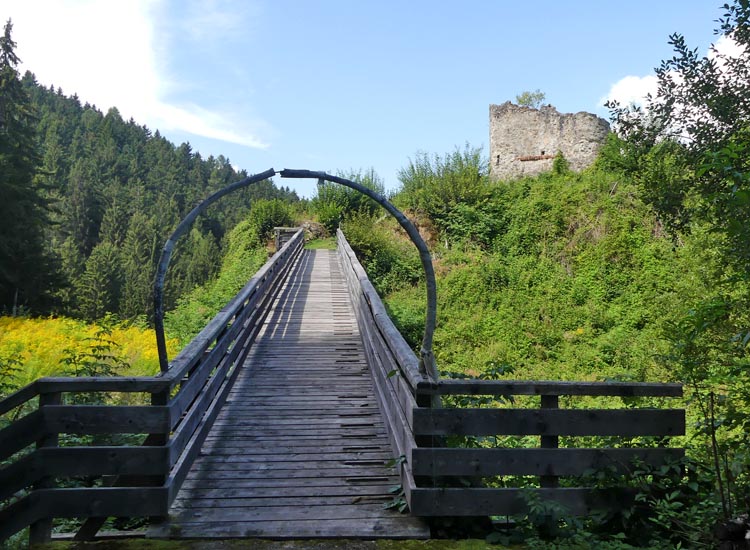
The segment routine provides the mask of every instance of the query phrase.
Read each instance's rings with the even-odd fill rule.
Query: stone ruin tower
[[[490,105],[490,174],[493,179],[512,179],[535,175],[551,170],[555,156],[560,150],[573,171],[579,171],[592,164],[609,131],[609,125],[607,121],[591,113],[560,114],[552,105],[543,106],[539,109],[516,105],[509,101],[499,105]]]

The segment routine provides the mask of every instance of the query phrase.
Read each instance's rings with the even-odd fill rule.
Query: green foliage
[[[369,216],[365,214],[358,214],[345,221],[342,225],[342,230],[355,253],[360,259],[376,289],[382,294],[386,294],[403,287],[413,285],[422,278],[422,268],[418,254],[413,244],[403,238],[395,237],[395,228],[384,223],[377,223]]]
[[[516,103],[521,106],[532,107],[530,108],[539,109],[542,105],[546,98],[546,94],[538,89],[533,92],[529,91],[524,91],[520,94],[516,96]]]
[[[16,376],[21,370],[22,364],[20,353],[16,352],[6,353],[0,356],[0,396],[6,395],[17,389],[18,385],[15,380]]]
[[[294,225],[294,219],[291,209],[287,203],[278,199],[271,200],[259,200],[254,202],[251,208],[248,218],[249,222],[256,234],[256,243],[263,244],[273,236],[273,227],[286,227]]]
[[[268,220],[259,214],[255,221],[247,220],[240,223],[229,233],[226,249],[217,278],[196,288],[188,294],[180,298],[175,309],[167,313],[165,320],[166,331],[169,336],[176,338],[184,345],[197,335],[225,304],[238,293],[267,259],[266,248],[259,246],[257,220]],[[267,212],[266,207],[262,206],[260,212]],[[273,212],[273,205],[268,209]]]
[[[463,150],[457,149],[443,156],[437,155],[431,156],[423,152],[417,153],[414,159],[410,159],[408,165],[399,171],[399,178],[402,184],[401,190],[395,199],[398,206],[426,215],[439,225],[443,225],[449,213],[459,204],[477,205],[486,197],[488,189],[488,161],[483,157],[481,148],[471,148],[467,143]]]
[[[93,337],[85,338],[83,349],[79,346],[66,348],[63,352],[62,362],[65,366],[65,373],[71,376],[96,377],[117,375],[128,369],[129,365],[121,356],[118,343],[112,337],[113,321],[106,318],[104,323],[98,328]],[[99,392],[92,392],[84,394],[74,393],[72,399],[75,404],[101,404],[106,402],[106,394]]]
[[[34,182],[40,160],[36,144],[36,119],[33,106],[19,78],[16,67],[20,61],[15,52],[16,43],[11,38],[12,24],[9,20],[5,25],[3,34],[0,38],[0,198],[0,295],[0,309],[17,313],[20,306],[24,305],[42,309],[50,308],[51,302],[51,286],[56,283],[54,264],[45,245],[44,230],[47,220],[47,202]]]
[[[736,304],[725,298],[701,302],[684,316],[665,326],[665,335],[671,344],[671,348],[665,359],[677,379],[687,382],[690,402],[698,412],[694,430],[696,440],[704,442],[695,451],[706,460],[706,468],[713,476],[725,518],[733,518],[736,511],[750,508],[750,481],[746,466],[750,463],[750,418],[748,414],[750,407],[750,354],[747,347],[750,337],[747,332],[728,337],[736,328],[735,311],[747,311],[747,303]]]
[[[381,208],[376,202],[358,191],[337,183],[325,182],[318,182],[316,195],[312,200],[310,205],[313,213],[317,215],[319,221],[331,235],[335,234],[336,230],[344,219],[355,215],[362,214],[372,216]],[[383,181],[372,168],[366,170],[339,172],[338,176],[360,184],[382,196],[385,194]]]
[[[555,156],[553,160],[552,172],[554,175],[561,176],[567,174],[570,170],[569,166],[569,162],[565,158],[561,151],[558,151]]]
[[[151,310],[151,286],[160,248],[181,218],[208,195],[248,174],[234,169],[229,159],[221,155],[204,158],[187,143],[176,146],[159,134],[133,121],[124,121],[115,107],[104,113],[74,97],[66,97],[61,90],[41,87],[30,72],[19,79],[9,25],[1,38],[0,97],[0,174],[0,193],[4,199],[0,207],[0,311],[25,307],[34,313],[50,312],[90,319],[109,311],[127,319],[147,318]],[[277,187],[270,181],[259,182],[212,206],[198,221],[186,242],[180,242],[166,287],[165,306],[173,307],[178,297],[209,280],[216,272],[226,232],[246,216],[255,201],[277,199],[289,203],[300,201],[295,192]],[[102,272],[101,260],[103,242],[115,248],[118,257],[110,256],[113,270],[119,274],[120,293],[113,293],[111,281],[92,276]],[[85,285],[85,297],[77,291]]]
[[[86,262],[84,274],[76,281],[76,286],[81,313],[84,319],[91,321],[102,318],[105,314],[116,312],[118,306],[122,281],[119,261],[120,257],[117,249],[112,243],[102,242],[95,247]]]
[[[693,428],[693,453],[711,470],[725,521],[750,506],[750,492],[748,438],[750,399],[748,392],[748,361],[750,282],[750,119],[750,4],[743,0],[725,4],[716,33],[733,40],[739,53],[735,58],[713,50],[709,56],[699,57],[696,50],[689,49],[681,35],[675,34],[669,38],[676,54],[655,70],[660,88],[644,109],[609,104],[621,139],[610,140],[605,162],[618,164],[638,182],[642,197],[656,209],[677,243],[695,241],[705,245],[701,251],[691,250],[704,263],[692,272],[686,310],[662,326],[669,348],[662,359],[677,379],[688,384]]]
[[[325,238],[315,239],[311,241],[305,243],[305,249],[312,250],[320,249],[335,250],[337,247],[336,239],[333,237],[327,237]]]
[[[621,106],[614,102],[609,104],[615,125],[627,144],[624,151],[637,162],[627,161],[638,173],[645,191],[644,196],[657,210],[669,227],[685,230],[692,219],[710,222],[715,230],[727,236],[726,258],[750,276],[750,231],[748,222],[750,218],[750,182],[747,176],[750,133],[750,36],[747,30],[750,13],[750,5],[743,0],[736,0],[723,6],[724,14],[718,20],[716,34],[733,39],[739,53],[735,58],[715,50],[709,55],[699,58],[697,51],[688,47],[683,36],[676,34],[670,35],[669,42],[674,49],[674,56],[662,62],[655,72],[659,83],[657,94],[646,102],[645,108]],[[643,170],[638,166],[644,158],[647,165]]]
[[[591,519],[590,531],[601,536],[610,533],[620,533],[623,540],[638,546],[681,548],[711,548],[711,532],[720,504],[712,495],[713,479],[702,463],[690,458],[683,458],[657,467],[648,466],[637,461],[629,465],[625,479],[613,470],[601,469],[593,473],[588,483],[601,490],[629,487],[634,491],[632,500],[622,501],[622,510],[596,512]]]

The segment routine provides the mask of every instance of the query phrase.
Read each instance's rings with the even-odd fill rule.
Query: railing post
[[[542,410],[559,408],[559,395],[541,395],[541,406]],[[559,446],[559,437],[556,435],[541,435],[541,448],[557,449]],[[558,476],[550,475],[540,476],[540,484],[542,488],[555,488],[559,486],[559,480]]]
[[[169,441],[169,429],[166,433],[158,434],[149,434],[146,441],[144,441],[144,445],[151,446],[166,446]],[[151,394],[151,406],[164,406],[168,405],[170,394],[170,390],[163,391]],[[167,476],[159,476],[161,479],[154,479],[154,486],[164,485]],[[170,470],[166,467],[166,471]]]
[[[30,545],[45,543],[51,541],[52,524],[53,518],[50,516],[44,516],[30,525],[29,534],[29,541]],[[39,394],[39,407],[40,411],[47,405],[61,405],[61,392]],[[59,445],[59,433],[49,433],[45,431],[45,435],[36,442],[36,448],[55,447]],[[50,476],[45,476],[35,483],[33,489],[35,490],[51,488],[54,486],[54,478]]]

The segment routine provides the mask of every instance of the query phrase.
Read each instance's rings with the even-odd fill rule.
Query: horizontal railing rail
[[[285,277],[303,249],[303,231],[299,230],[251,279],[246,285],[173,360],[165,373],[152,377],[121,377],[41,378],[0,401],[0,416],[13,416],[0,432],[0,542],[29,525],[31,542],[43,541],[49,537],[52,518],[89,518],[79,532],[79,538],[92,537],[108,517],[154,517],[165,516],[227,395]],[[141,394],[140,400],[151,404],[133,405],[81,404],[75,402],[76,396],[92,392]],[[106,445],[107,437],[124,435],[145,439],[142,445]],[[56,487],[56,479],[69,480],[84,477],[88,487]],[[88,437],[93,445],[82,444],[81,436]]]
[[[674,398],[682,396],[681,384],[453,379],[431,380],[418,372],[418,359],[394,325],[342,232],[337,233],[338,248],[374,380],[375,389],[395,456],[400,456],[402,486],[413,516],[456,516],[505,515],[527,511],[530,495],[561,504],[572,513],[583,514],[594,508],[621,506],[627,490],[605,491],[583,486],[585,476],[596,470],[606,470],[616,477],[629,473],[636,464],[655,467],[684,456],[683,449],[665,447],[669,437],[685,433],[685,412],[680,409],[617,407],[617,398]],[[510,448],[491,446],[486,443],[499,438],[537,437],[539,448],[519,448],[519,441]],[[609,398],[605,408],[560,408],[560,399],[592,398],[598,403]],[[460,395],[483,403],[480,407],[449,406]],[[508,407],[515,395],[517,403],[539,400],[538,408]],[[467,437],[480,447],[445,446]],[[597,439],[602,446],[572,446],[578,437],[590,445]],[[510,486],[523,475],[525,487]],[[529,476],[538,480],[529,486]],[[656,440],[652,447],[646,439]],[[560,449],[561,437],[566,446]]]
[[[610,400],[606,403],[609,408],[560,408],[560,397],[593,397],[597,403],[607,398],[672,398],[682,396],[682,385],[649,383],[461,380],[441,380],[436,384],[423,386],[419,391],[425,395],[495,396],[498,400],[494,406],[430,409],[414,407],[409,423],[416,438],[432,437],[433,447],[414,449],[410,461],[415,477],[426,481],[412,491],[411,509],[415,515],[438,516],[508,515],[527,511],[531,495],[563,505],[572,514],[586,514],[594,509],[624,506],[626,491],[623,477],[618,490],[597,489],[585,486],[583,479],[594,471],[606,471],[612,476],[624,476],[637,467],[656,467],[682,458],[684,449],[665,447],[669,437],[685,435],[685,411],[681,409],[622,407]],[[540,448],[509,448],[490,445],[494,437],[538,436]],[[540,396],[539,408],[522,408],[508,405],[512,396]],[[453,441],[469,435],[478,448],[447,447],[440,444],[448,435]],[[471,487],[446,487],[437,482],[452,476],[471,481]],[[579,440],[589,445],[601,437],[607,437],[605,446],[574,446]],[[537,477],[537,483],[529,485],[527,479],[521,488],[517,475]],[[562,437],[567,447],[559,448]]]

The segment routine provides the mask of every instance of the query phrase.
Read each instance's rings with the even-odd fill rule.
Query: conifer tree
[[[48,306],[48,286],[51,282],[52,264],[45,252],[43,233],[47,221],[45,201],[32,183],[40,161],[35,142],[35,122],[30,100],[23,87],[16,67],[20,61],[15,52],[16,43],[11,38],[12,24],[9,19],[0,38],[0,288],[0,310],[9,310],[15,313],[21,305],[37,309]]]

